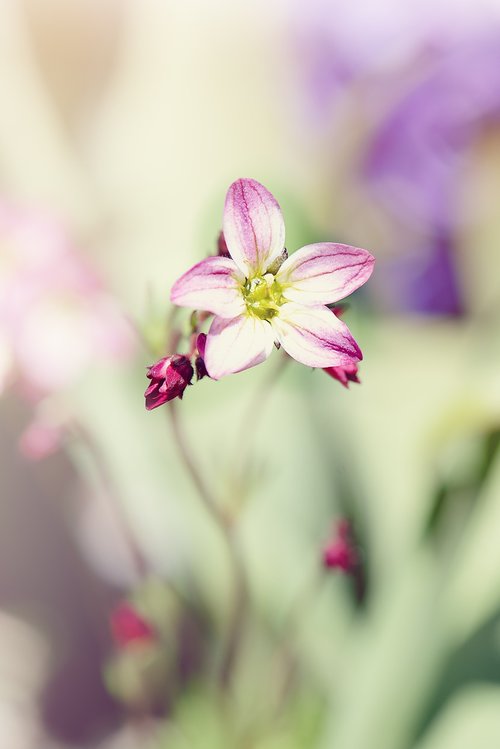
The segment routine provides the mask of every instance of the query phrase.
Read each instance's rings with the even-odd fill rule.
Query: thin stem
[[[129,519],[121,503],[117,498],[113,480],[100,451],[95,444],[93,438],[82,424],[72,420],[70,429],[74,436],[85,446],[93,461],[101,480],[110,509],[129,552],[136,576],[140,580],[144,579],[149,571],[149,565],[140,548],[131,529]]]
[[[205,481],[194,458],[187,442],[185,434],[180,422],[178,414],[178,403],[173,399],[168,405],[167,409],[176,444],[188,473],[190,476],[207,511],[226,536],[227,534],[228,520],[218,504],[211,490]]]
[[[167,408],[176,444],[187,471],[198,492],[200,499],[221,533],[225,543],[231,564],[234,590],[233,605],[228,628],[227,644],[222,658],[220,670],[220,684],[225,687],[229,684],[243,635],[248,605],[248,587],[246,571],[235,533],[235,527],[231,524],[230,519],[220,507],[210,488],[207,484],[190,449],[178,416],[177,403],[172,400]]]
[[[238,495],[241,488],[242,478],[245,468],[244,460],[248,450],[249,439],[255,432],[258,426],[259,419],[265,412],[264,406],[269,398],[278,379],[291,359],[283,353],[278,360],[277,366],[274,366],[269,373],[261,382],[252,396],[245,411],[238,436],[235,441],[236,449],[231,463],[235,490],[233,494]]]
[[[297,662],[293,654],[293,648],[305,619],[310,616],[310,612],[317,600],[328,574],[321,568],[314,572],[313,577],[307,579],[304,587],[299,592],[288,611],[280,628],[282,641],[275,655],[276,661],[286,657],[286,662],[281,686],[277,696],[277,711],[279,712],[286,701],[293,686],[297,668]]]

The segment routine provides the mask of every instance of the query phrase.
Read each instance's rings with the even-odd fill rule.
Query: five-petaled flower
[[[194,372],[190,361],[185,355],[175,354],[171,356],[163,358],[147,369],[147,376],[151,381],[145,393],[146,409],[151,410],[177,397],[182,398],[185,389],[191,382]]]
[[[284,220],[278,203],[266,188],[253,179],[239,179],[230,186],[226,197],[223,222],[223,234],[230,257],[215,256],[204,259],[189,270],[173,285],[170,298],[174,304],[206,311],[215,315],[207,335],[204,359],[207,372],[213,380],[238,372],[263,362],[270,354],[274,344],[280,344],[291,357],[308,366],[322,368],[351,366],[362,359],[362,353],[346,325],[326,307],[350,294],[367,281],[373,271],[374,257],[365,250],[347,245],[327,242],[308,245],[288,257],[284,248],[285,234]]]

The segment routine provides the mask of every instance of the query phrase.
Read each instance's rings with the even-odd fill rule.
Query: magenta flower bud
[[[227,245],[222,229],[219,233],[217,241],[218,255],[222,257],[230,258],[230,254]]]
[[[358,376],[358,366],[354,361],[353,363],[340,366],[336,366],[325,368],[323,371],[333,378],[340,382],[344,387],[349,388],[349,382],[360,383]]]
[[[147,376],[151,381],[151,383],[145,392],[146,409],[151,410],[177,397],[182,398],[185,389],[191,382],[194,372],[191,363],[187,357],[183,355],[176,354],[164,358],[148,368]]]
[[[361,383],[358,377],[358,364],[354,361],[340,366],[335,366],[324,368],[324,370],[327,374],[341,383],[344,387],[349,388],[349,382]],[[343,315],[346,309],[346,305],[337,305],[330,308],[334,315],[339,318]]]
[[[154,642],[157,638],[156,632],[152,626],[135,608],[131,603],[126,601],[119,604],[112,613],[110,619],[110,627],[112,636],[115,643],[121,650],[131,645],[144,644],[148,644]]]
[[[198,354],[195,360],[195,368],[196,372],[197,380],[200,380],[209,375],[208,374],[204,361],[206,341],[207,336],[203,332],[197,336],[196,345],[197,350]]]
[[[337,523],[332,538],[324,550],[323,555],[323,564],[326,569],[338,569],[346,574],[350,574],[354,572],[358,566],[359,560],[358,554],[352,537],[351,526],[347,520],[343,519]]]

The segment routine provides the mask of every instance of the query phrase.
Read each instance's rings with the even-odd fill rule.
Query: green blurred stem
[[[259,424],[259,421],[266,411],[265,406],[281,374],[290,360],[290,357],[280,351],[277,365],[271,367],[269,373],[263,379],[253,394],[245,411],[244,415],[238,435],[235,441],[236,450],[232,460],[231,465],[236,481],[241,485],[241,476],[244,475],[245,467],[244,461],[248,450],[250,438],[254,435]]]
[[[275,654],[275,659],[278,663],[284,660],[284,667],[281,686],[277,692],[276,707],[277,713],[280,714],[293,688],[298,667],[296,652],[296,644],[305,623],[310,617],[311,611],[317,603],[326,582],[330,575],[322,567],[318,567],[311,577],[307,579],[304,586],[298,593],[280,626],[280,643]]]
[[[81,443],[86,449],[93,462],[102,484],[104,490],[104,494],[117,526],[128,549],[137,579],[141,580],[147,577],[149,570],[149,566],[131,528],[131,524],[123,506],[117,496],[113,479],[101,451],[86,427],[74,419],[70,426],[70,431]]]
[[[200,499],[219,530],[225,542],[233,576],[233,598],[226,645],[222,657],[219,676],[221,685],[225,687],[229,685],[243,636],[249,600],[247,575],[236,533],[236,529],[229,516],[225,514],[201,472],[191,450],[179,417],[177,401],[171,401],[167,409],[177,448],[187,471],[198,492]]]

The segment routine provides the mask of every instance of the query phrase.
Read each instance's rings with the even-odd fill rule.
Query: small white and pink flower
[[[373,271],[374,257],[366,250],[348,245],[326,242],[308,245],[288,257],[285,248],[285,226],[280,206],[274,197],[263,185],[252,179],[239,179],[230,186],[226,197],[223,222],[223,235],[229,256],[217,256],[206,258],[187,271],[174,285],[171,292],[171,300],[174,304],[210,312],[215,316],[207,335],[203,359],[208,373],[214,380],[249,368],[266,360],[275,344],[280,345],[291,357],[308,366],[322,368],[351,366],[362,360],[362,353],[346,325],[326,306],[337,302],[352,293],[367,281]]]

